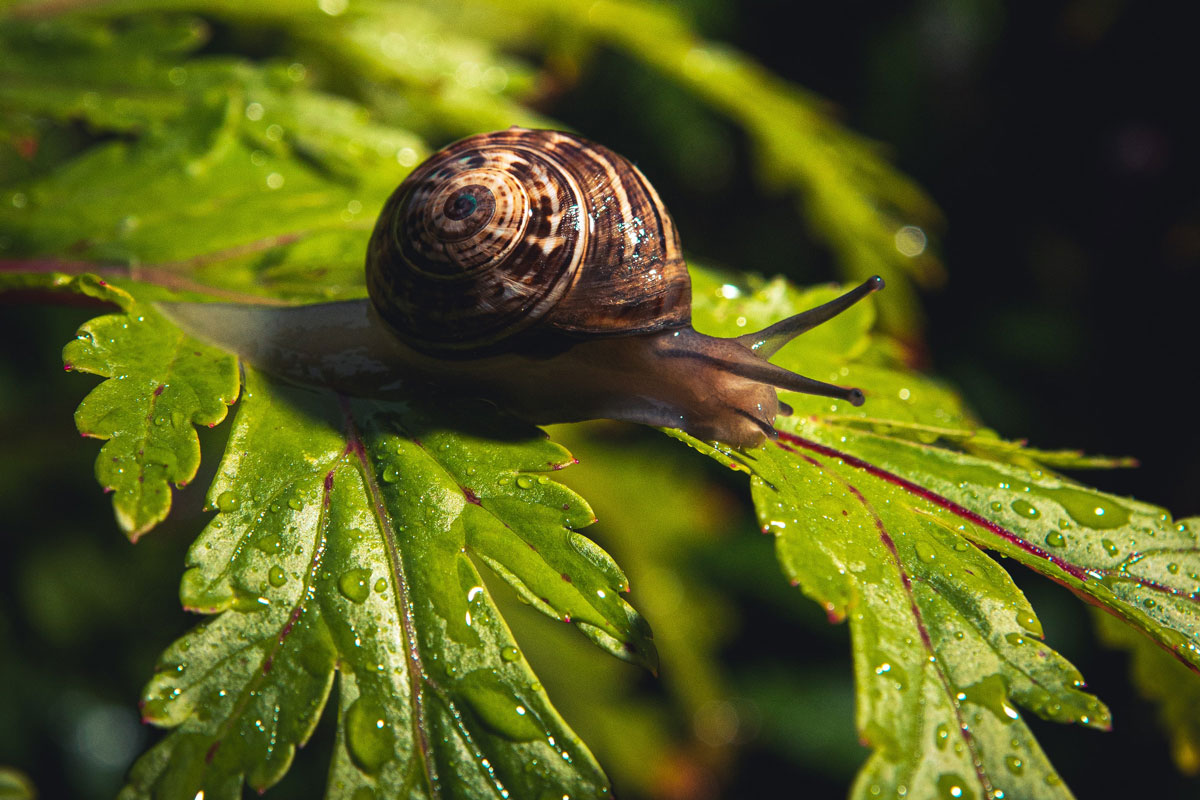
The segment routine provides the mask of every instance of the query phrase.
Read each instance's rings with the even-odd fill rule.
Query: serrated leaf
[[[88,394],[76,411],[75,422],[82,435],[106,440],[96,461],[96,478],[112,496],[117,523],[134,541],[166,517],[171,505],[170,483],[181,489],[195,477],[201,457],[195,425],[213,426],[223,420],[228,406],[236,400],[238,391],[237,361],[231,355],[186,336],[152,309],[132,302],[126,313],[103,316],[84,324],[63,351],[65,369],[102,376],[107,379]]]
[[[338,400],[332,395],[284,387],[251,372],[224,461],[208,496],[220,513],[192,547],[180,594],[186,607],[220,615],[176,643],[164,656],[145,694],[145,718],[178,729],[138,763],[125,796],[237,796],[243,779],[261,792],[282,777],[295,750],[311,733],[338,669],[339,733],[330,780],[349,796],[358,786],[396,797],[598,796],[607,792],[605,779],[585,748],[558,717],[500,617],[470,557],[483,559],[551,616],[570,621],[618,657],[654,664],[654,649],[644,622],[620,597],[625,578],[605,553],[570,529],[594,519],[584,500],[544,475],[571,460],[568,453],[544,439],[479,423],[477,434],[444,428],[425,412],[401,404]]]
[[[866,308],[845,314],[781,352],[777,363],[821,379],[863,387],[868,402],[859,410],[829,399],[783,394],[797,414],[777,421],[780,439],[741,454],[675,434],[721,462],[737,464],[751,474],[753,493],[763,531],[776,535],[778,558],[790,580],[836,619],[850,619],[859,701],[859,731],[876,750],[855,785],[856,797],[904,791],[920,796],[1066,797],[1065,790],[1021,720],[1018,704],[1048,719],[1108,727],[1108,711],[1084,691],[1079,672],[1039,640],[1042,630],[1031,608],[1003,570],[977,548],[990,548],[1027,564],[1135,625],[1187,664],[1198,666],[1196,592],[1200,585],[1196,538],[1186,522],[1176,526],[1161,509],[1097,492],[1049,472],[1037,461],[1042,452],[1000,441],[975,425],[951,393],[889,361],[886,347],[868,335],[871,314]],[[798,297],[776,284],[750,295],[721,288],[701,277],[695,306],[697,326],[754,328],[820,301],[821,292]],[[1079,465],[1075,455],[1051,453],[1045,461]]]

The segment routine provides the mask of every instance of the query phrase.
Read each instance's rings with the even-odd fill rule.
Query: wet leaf
[[[493,604],[475,564],[484,561],[551,617],[571,621],[593,640],[622,658],[654,664],[654,649],[644,622],[621,598],[625,578],[605,553],[572,529],[593,521],[586,502],[543,474],[570,460],[569,454],[530,430],[506,430],[481,420],[470,435],[408,405],[342,400],[328,393],[286,388],[249,371],[229,446],[208,498],[218,513],[191,549],[180,595],[189,609],[217,615],[166,650],[144,695],[144,718],[176,729],[135,766],[125,797],[205,793],[205,797],[239,797],[242,780],[261,792],[279,780],[315,725],[337,675],[338,733],[331,778],[349,794],[361,786],[383,796],[603,796],[606,779],[584,746],[559,718]]]
[[[1080,673],[1044,643],[1036,614],[1005,572],[983,550],[996,550],[1050,577],[1130,623],[1194,670],[1200,665],[1196,592],[1200,587],[1199,550],[1189,522],[1175,524],[1161,508],[1103,494],[1050,472],[1035,451],[999,441],[976,425],[952,394],[889,357],[887,342],[870,336],[871,308],[865,307],[839,317],[781,352],[776,362],[822,380],[863,387],[867,400],[860,410],[825,398],[783,394],[797,414],[777,421],[780,437],[744,454],[675,434],[722,463],[735,463],[748,472],[762,530],[775,536],[780,564],[794,585],[823,606],[832,620],[849,620],[854,654],[860,735],[876,750],[855,784],[855,796],[871,797],[905,791],[919,796],[1056,797],[1068,795],[1021,718],[1020,707],[1047,719],[1108,728],[1109,711],[1082,688]],[[709,329],[750,330],[828,298],[824,289],[799,295],[776,283],[752,293],[703,279],[697,282],[696,326]],[[1052,453],[1044,460],[1053,464],[1095,466],[1075,455]]]
[[[76,410],[75,421],[81,435],[106,440],[96,460],[96,477],[105,491],[113,493],[113,506],[118,524],[134,541],[167,516],[171,505],[171,484],[180,489],[195,477],[201,459],[195,425],[213,426],[224,419],[227,407],[238,398],[237,359],[185,335],[148,306],[133,301],[129,295],[86,276],[73,282],[78,291],[123,304],[127,311],[94,319],[80,327],[75,339],[62,350],[65,369],[102,376],[107,379],[91,391]]]

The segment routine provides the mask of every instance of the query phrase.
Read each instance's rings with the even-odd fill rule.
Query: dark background
[[[1191,393],[1197,372],[1193,314],[1200,249],[1194,33],[1172,5],[1108,0],[1001,4],[984,0],[920,0],[916,2],[696,3],[690,12],[706,35],[745,50],[777,73],[832,100],[846,125],[881,142],[896,163],[930,193],[946,215],[945,228],[932,232],[950,276],[944,286],[923,293],[927,328],[917,352],[929,369],[960,387],[981,418],[1007,438],[1027,437],[1035,446],[1137,456],[1140,469],[1078,476],[1109,491],[1164,505],[1180,517],[1200,513],[1198,439]],[[59,372],[57,350],[90,312],[1,307],[0,338],[14,344],[0,364],[0,431],[6,447],[30,456],[1,465],[0,640],[20,652],[21,659],[0,658],[0,763],[42,763],[42,796],[104,795],[126,769],[122,755],[150,740],[130,707],[163,644],[194,622],[177,608],[176,587],[184,548],[198,529],[199,492],[181,493],[173,520],[133,549],[95,523],[111,514],[90,476],[96,443],[80,443],[69,416],[85,389],[81,378]],[[829,254],[798,225],[792,200],[761,191],[740,133],[618,54],[601,51],[574,86],[547,102],[547,112],[640,163],[676,216],[686,249],[711,263],[814,282],[838,277]],[[1076,664],[1112,710],[1116,731],[1109,735],[1028,720],[1076,796],[1197,796],[1200,784],[1176,772],[1152,710],[1130,688],[1125,657],[1094,644],[1085,607],[1064,590],[1015,568],[1014,575],[1037,608],[1050,642]],[[749,556],[739,572],[740,542],[706,566],[711,580],[740,602],[741,631],[722,655],[734,682],[754,683],[761,705],[763,665],[780,675],[780,685],[808,687],[814,729],[852,736],[846,626],[830,627],[814,605],[797,606],[785,585],[760,590],[762,559]],[[727,796],[756,797],[787,784],[806,797],[842,797],[865,750],[852,748],[842,761],[797,744],[790,754],[764,741],[748,743]],[[112,743],[113,763],[79,761],[79,739],[97,733]],[[278,797],[322,779],[323,763],[298,763]],[[714,469],[714,479],[745,495],[738,478]],[[223,433],[205,439],[209,471]],[[747,546],[764,551],[759,537],[744,537]],[[308,752],[328,752],[328,742],[316,741]]]

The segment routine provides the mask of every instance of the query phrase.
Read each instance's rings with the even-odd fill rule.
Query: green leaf
[[[17,19],[0,19],[0,104],[9,110],[46,116],[62,122],[80,119],[99,130],[143,131],[156,122],[180,115],[186,109],[186,96],[178,90],[181,74],[172,75],[162,64],[198,47],[206,37],[205,27],[197,21],[142,17],[122,26],[102,26],[69,20],[48,22]]]
[[[338,741],[330,780],[350,793],[364,786],[386,797],[597,796],[607,791],[604,777],[586,748],[559,718],[493,604],[472,559],[486,563],[545,614],[570,622],[614,655],[653,666],[656,657],[647,626],[619,596],[628,587],[623,575],[604,552],[572,530],[594,520],[586,502],[543,474],[572,461],[567,451],[528,431],[499,428],[483,419],[467,428],[448,428],[427,413],[403,404],[340,400],[331,394],[284,387],[247,370],[247,386],[225,457],[208,497],[219,513],[191,549],[180,593],[185,607],[217,616],[167,649],[146,692],[142,712],[149,721],[178,728],[136,765],[125,796],[238,797],[243,779],[261,792],[276,782],[312,731],[338,670]]]
[[[195,477],[200,463],[200,447],[194,425],[214,426],[224,419],[227,407],[238,398],[237,362],[233,356],[188,337],[147,306],[131,302],[126,313],[103,316],[84,324],[63,352],[65,369],[102,376],[107,379],[88,394],[74,414],[81,435],[107,440],[96,460],[96,477],[107,492],[112,492],[114,510],[119,525],[134,541],[167,516],[171,503],[170,483],[181,489]]]
[[[1200,551],[1187,522],[1175,526],[1161,509],[1093,491],[1050,472],[1037,462],[1093,465],[1068,454],[1026,450],[981,431],[947,391],[905,369],[890,356],[887,342],[869,337],[870,307],[844,314],[781,352],[777,363],[818,378],[863,387],[868,401],[858,410],[837,401],[783,393],[797,414],[779,420],[780,439],[743,454],[672,432],[695,448],[751,474],[753,495],[763,532],[775,534],[780,564],[793,584],[824,607],[832,620],[850,619],[858,693],[858,731],[876,750],[855,784],[855,796],[870,797],[904,790],[917,796],[1058,797],[1067,794],[1016,710],[1020,705],[1047,719],[1107,728],[1109,713],[1094,697],[1081,691],[1082,679],[1073,667],[1043,643],[1036,615],[1002,569],[978,548],[991,549],[1025,563],[1134,625],[1195,670],[1200,663],[1195,592],[1200,582]],[[752,329],[823,300],[824,290],[799,295],[776,283],[752,293],[702,277],[697,283],[696,325],[717,330]]]

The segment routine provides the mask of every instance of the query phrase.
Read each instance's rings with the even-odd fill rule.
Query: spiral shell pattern
[[[505,349],[525,331],[548,328],[568,336],[625,335],[690,323],[690,284],[673,223],[651,185],[628,161],[603,147],[563,132],[513,128],[466,138],[438,152],[417,167],[388,200],[372,234],[367,259],[367,285],[376,310],[400,338],[413,347],[432,354],[472,356]]]

